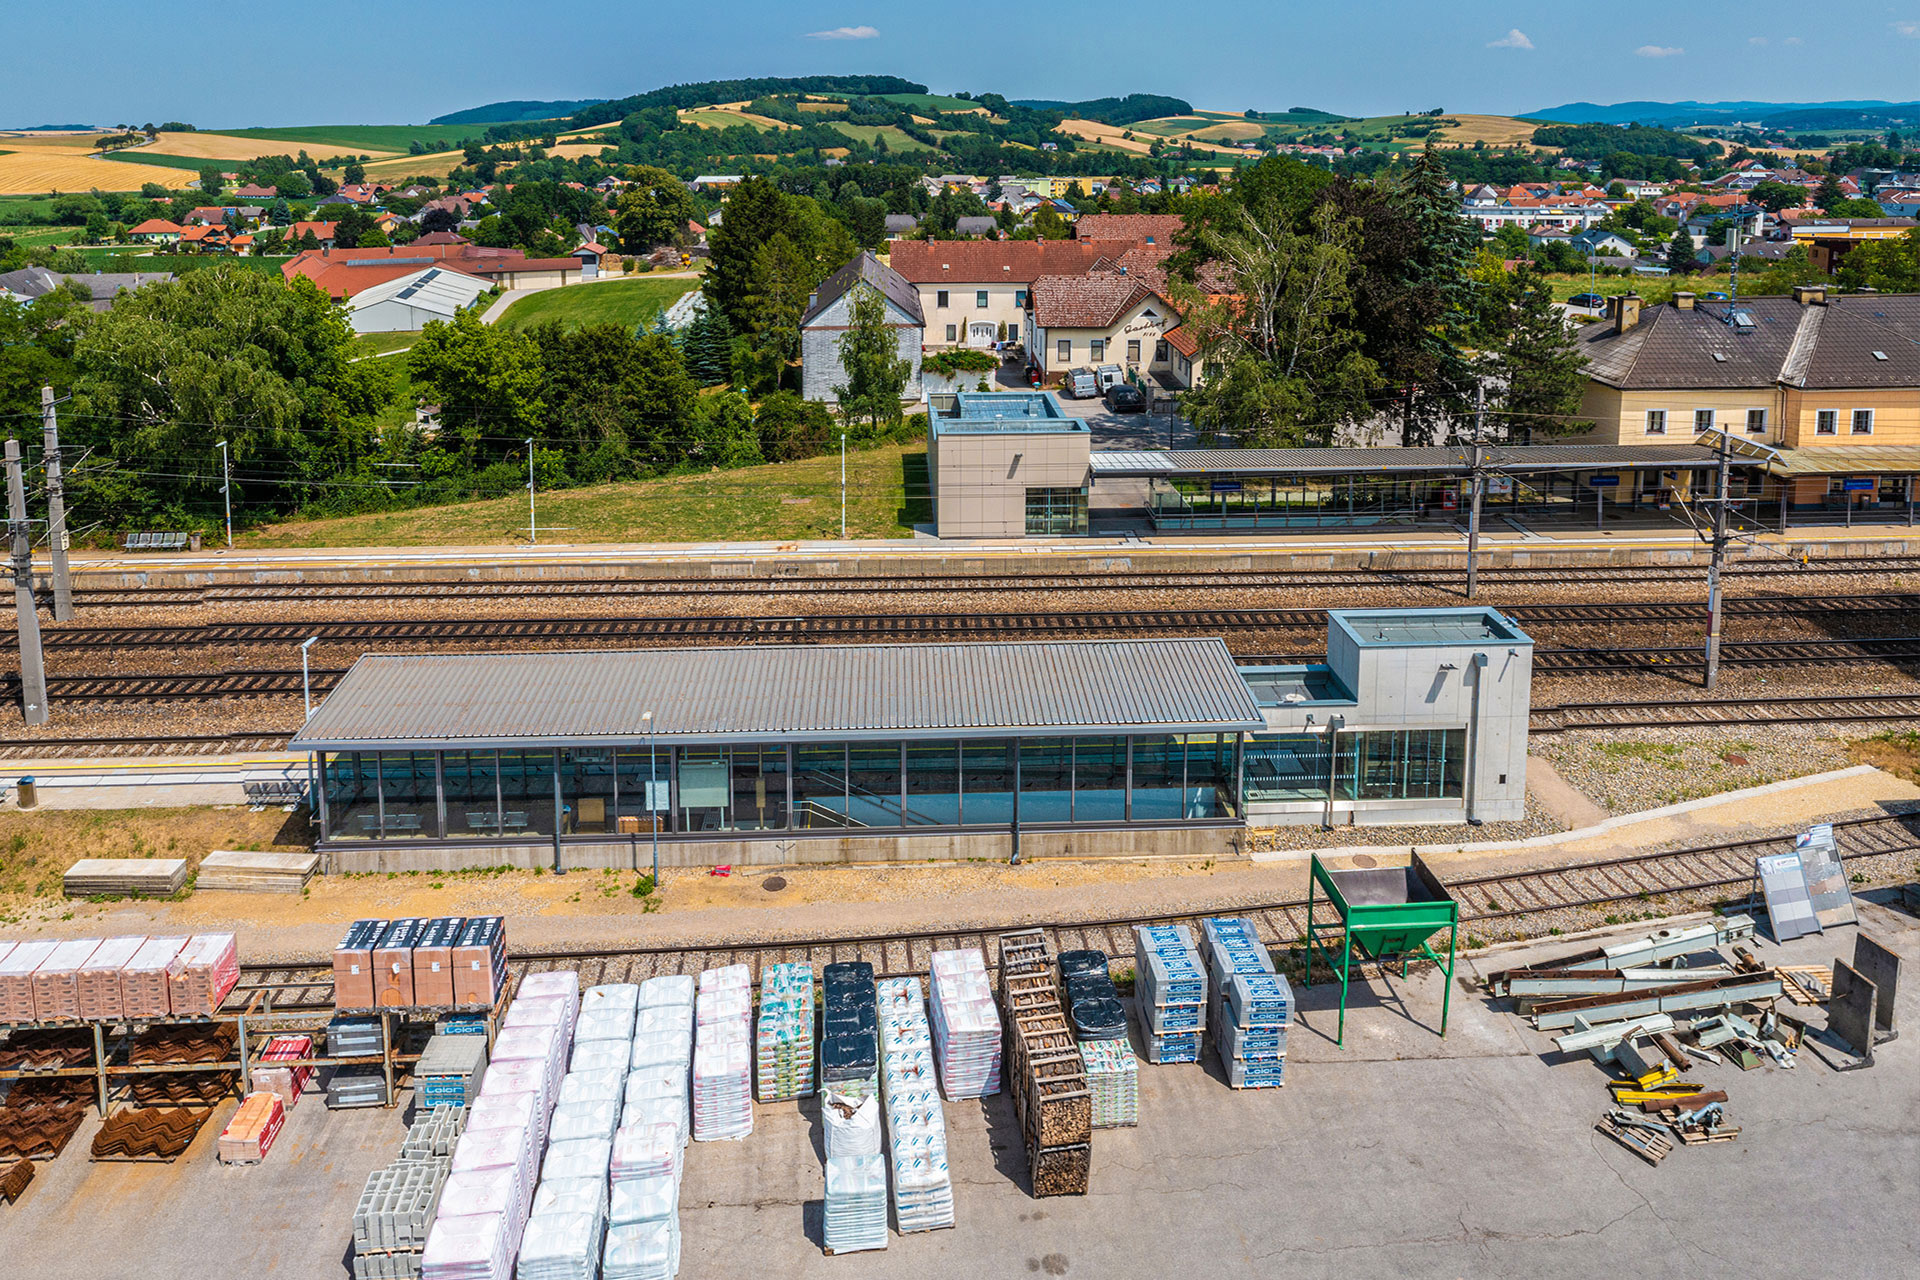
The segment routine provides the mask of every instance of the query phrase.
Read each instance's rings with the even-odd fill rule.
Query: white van
[[[1086,368],[1075,368],[1065,374],[1061,386],[1062,393],[1070,398],[1079,399],[1098,398],[1102,392],[1094,371]]]
[[[1107,390],[1125,380],[1125,372],[1119,364],[1104,364],[1097,367],[1094,373],[1097,385],[1097,394],[1103,395]]]

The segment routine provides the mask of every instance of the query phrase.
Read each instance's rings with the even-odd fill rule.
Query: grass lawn
[[[327,125],[277,128],[210,129],[224,136],[253,138],[297,144],[311,144],[360,149],[369,154],[380,151],[406,153],[415,140],[436,150],[451,147],[465,140],[481,138],[490,126],[486,124],[458,125]]]
[[[598,323],[617,323],[631,328],[650,321],[683,295],[700,285],[699,278],[657,278],[643,277],[569,286],[536,292],[513,303],[497,323],[516,330],[557,319],[571,328]]]
[[[839,457],[832,454],[799,461],[557,491],[539,496],[539,518],[547,541],[571,543],[637,542],[776,541],[838,537],[840,512]],[[524,493],[505,498],[416,510],[275,525],[237,536],[249,548],[517,544],[526,540],[527,503]],[[854,538],[910,537],[912,523],[930,521],[924,443],[854,451],[847,456],[847,534]]]
[[[928,151],[932,149],[901,131],[897,126],[889,125],[882,126],[858,125],[837,121],[830,121],[828,127],[873,146],[876,136],[884,136],[890,149],[894,151]]]
[[[359,334],[352,339],[353,355],[357,357],[381,356],[409,349],[421,336],[418,331],[404,332]]]
[[[84,235],[84,229],[76,227],[13,226],[0,225],[0,238],[12,239],[19,247],[44,247],[68,243]]]
[[[1550,283],[1554,299],[1562,303],[1579,293],[1594,292],[1604,297],[1636,292],[1649,305],[1667,302],[1676,289],[1689,289],[1702,294],[1716,290],[1725,291],[1726,279],[1725,275],[1675,278],[1671,277],[1598,277],[1592,280],[1584,273],[1547,275],[1545,279]]]
[[[50,196],[0,197],[0,224],[10,224],[51,218],[54,197]]]
[[[196,869],[203,854],[214,849],[307,851],[313,838],[304,811],[288,814],[275,807],[255,814],[243,806],[170,809],[6,811],[0,814],[0,924],[12,923],[14,911],[35,899],[60,899],[65,868],[80,858],[184,858]]]
[[[114,161],[185,170],[195,172],[210,167],[226,170],[239,162],[177,156],[160,154],[140,148],[131,148],[114,152],[111,157]]]

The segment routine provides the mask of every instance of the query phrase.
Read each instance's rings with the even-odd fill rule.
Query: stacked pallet
[[[990,1096],[1000,1092],[1003,1042],[1002,1028],[983,954],[978,948],[933,953],[930,960],[931,1027],[939,1076],[946,1097],[950,1100]]]
[[[379,1055],[382,1050],[382,1025],[378,1018],[356,1018],[337,1016],[329,1021],[326,1030],[327,1057],[362,1057]]]
[[[421,1101],[429,1107],[448,1106],[470,1107],[477,1098],[488,1064],[488,1047],[484,1036],[435,1034],[428,1042],[414,1069],[415,1086]]]
[[[918,978],[889,979],[878,984],[882,1079],[896,1228],[902,1233],[953,1227],[955,1219],[945,1123],[937,1086],[931,1034]]]
[[[1207,993],[1206,976],[1190,934],[1183,926],[1136,926],[1135,933],[1136,987],[1135,1005],[1140,1016],[1148,1061],[1157,1064],[1198,1062],[1205,1019]]]
[[[735,965],[701,972],[695,1010],[696,1036],[693,1063],[692,1088],[693,1137],[695,1141],[730,1140],[750,1136],[753,1125],[751,1070],[751,978],[745,965]]]
[[[330,1110],[387,1106],[388,1096],[386,1080],[380,1067],[366,1064],[352,1064],[336,1067],[326,1084],[325,1106]]]
[[[277,1095],[289,1110],[297,1104],[300,1093],[312,1075],[313,1069],[310,1065],[280,1065],[297,1063],[312,1056],[312,1037],[308,1035],[279,1035],[270,1039],[260,1055],[253,1073],[254,1087]]]
[[[265,1158],[284,1123],[286,1111],[285,1105],[278,1095],[265,1091],[258,1091],[247,1095],[218,1137],[217,1157],[222,1164],[255,1164]]]
[[[210,1025],[154,1026],[137,1033],[129,1042],[128,1061],[132,1066],[169,1066],[230,1061],[236,1057],[237,1031],[234,1023],[219,1023]]]
[[[237,984],[239,975],[235,934],[227,933],[193,935],[167,968],[169,1000],[173,1016],[211,1017]]]
[[[132,1019],[168,1016],[172,1012],[168,981],[169,967],[190,939],[184,936],[147,939],[124,967],[121,974],[123,1016]]]
[[[116,937],[103,940],[77,972],[77,999],[80,1018],[89,1020],[116,1021],[126,1015],[126,987],[125,972],[148,941],[145,937]]]
[[[1009,1023],[1009,1083],[1028,1154],[1033,1193],[1036,1197],[1088,1193],[1092,1103],[1079,1050],[1060,1002],[1056,972],[1040,930],[1027,930],[1000,936],[1000,995]]]
[[[318,870],[319,856],[311,853],[216,851],[206,855],[200,863],[195,881],[196,891],[219,890],[241,892],[299,894]]]
[[[172,896],[183,888],[188,875],[188,865],[186,859],[89,859],[77,860],[63,876],[63,892],[68,898],[119,897],[137,895],[162,898]]]
[[[31,976],[53,953],[59,944],[53,940],[20,942],[10,947],[4,956],[0,956],[0,1023],[30,1023],[36,1020]]]
[[[498,1004],[507,984],[505,922],[502,916],[355,920],[348,926],[333,952],[335,1008],[342,1011],[386,1009],[490,1009]],[[483,1032],[484,1022],[471,1029]]]
[[[1209,1031],[1231,1088],[1279,1087],[1283,1082],[1286,1027],[1292,1003],[1291,989],[1283,977],[1276,976],[1269,951],[1260,941],[1251,921],[1236,917],[1215,917],[1204,920],[1202,957],[1209,974]]]
[[[492,1007],[504,992],[507,979],[505,918],[497,916],[467,918],[453,949],[455,1004],[462,1007]]]
[[[786,963],[769,966],[763,972],[755,1040],[756,1098],[763,1103],[810,1096],[814,1093],[814,987],[812,967],[808,964]]]
[[[238,1082],[238,1072],[230,1070],[192,1072],[160,1072],[131,1076],[128,1091],[129,1100],[139,1107],[177,1106],[214,1106],[233,1092]]]
[[[374,1008],[373,948],[385,931],[388,922],[377,919],[362,919],[351,922],[333,952],[333,975],[336,1010],[361,1010]]]
[[[391,921],[372,947],[374,1004],[378,1008],[410,1008],[416,1006],[412,951],[423,935],[428,921],[423,918],[402,918]]]
[[[820,1049],[822,1087],[852,1101],[878,1095],[877,997],[872,965],[866,962],[844,962],[827,965],[823,971],[822,1030]]]

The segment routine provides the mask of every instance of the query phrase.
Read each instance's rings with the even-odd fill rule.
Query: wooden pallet
[[[1596,1124],[1596,1129],[1610,1137],[1627,1149],[1645,1160],[1651,1165],[1658,1166],[1674,1148],[1672,1142],[1658,1134],[1645,1130],[1621,1126],[1608,1117],[1602,1117]]]
[[[1782,979],[1784,992],[1793,1003],[1804,1005],[1823,1005],[1828,1002],[1833,980],[1832,967],[1819,965],[1781,965],[1774,968]]]

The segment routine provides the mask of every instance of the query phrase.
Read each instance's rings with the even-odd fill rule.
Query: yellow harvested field
[[[796,104],[798,110],[805,112],[823,112],[838,111],[844,109],[846,103],[839,101],[803,101]]]
[[[369,162],[364,167],[369,179],[389,181],[415,176],[444,178],[454,169],[464,163],[464,151],[447,151],[417,156],[400,156]]]
[[[376,157],[390,156],[396,153],[368,148],[354,148],[197,132],[164,133],[148,148],[157,154],[180,157],[238,161],[250,160],[261,156],[282,154],[295,155],[303,149],[315,161],[363,154]]]
[[[1164,138],[1136,133],[1131,140],[1123,136],[1131,130],[1084,119],[1066,119],[1054,131],[1084,140],[1109,145],[1118,149],[1142,155],[1149,154],[1152,144],[1159,141],[1175,145],[1183,141],[1192,141],[1199,150],[1229,150],[1226,146],[1183,135],[1172,138]]]
[[[722,128],[744,124],[760,129],[786,129],[797,127],[765,116],[729,108],[700,108],[692,110],[682,110],[677,113],[682,121],[699,127]]]
[[[1470,146],[1477,142],[1484,142],[1489,146],[1510,146],[1529,143],[1538,125],[1510,117],[1502,116],[1449,113],[1449,118],[1460,121],[1459,127],[1447,127],[1441,130],[1439,136],[1447,144],[1457,146]]]
[[[67,135],[0,136],[0,170],[0,195],[33,194],[52,191],[83,192],[90,189],[136,191],[145,183],[158,183],[177,190],[198,178],[191,170],[126,163],[92,158],[91,151],[98,134]]]
[[[1199,141],[1236,141],[1262,137],[1264,130],[1260,124],[1244,120],[1224,122],[1191,131],[1183,136]]]
[[[551,157],[568,159],[597,158],[603,150],[613,145],[612,141],[591,141],[593,142],[563,143],[547,149],[547,154]]]

